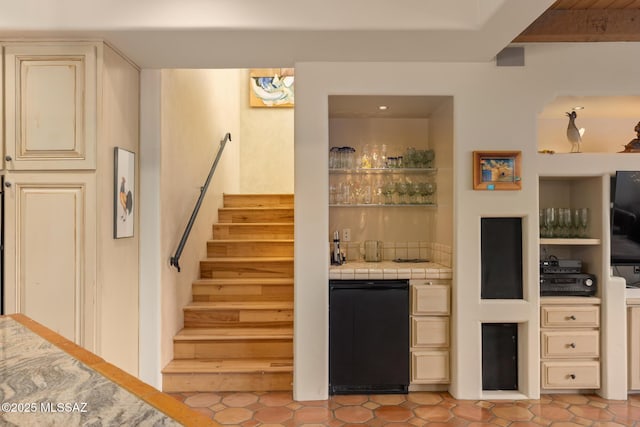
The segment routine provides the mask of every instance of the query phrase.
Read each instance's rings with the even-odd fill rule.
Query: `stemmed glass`
[[[396,191],[398,193],[399,197],[399,204],[406,204],[404,196],[407,194],[408,190],[407,183],[402,179],[398,181],[397,181],[395,185]]]
[[[435,183],[425,182],[424,182],[420,184],[420,193],[423,197],[423,203],[425,204],[429,204],[433,203],[433,198],[431,197],[435,192],[436,187]]]
[[[580,208],[578,209],[579,215],[579,237],[587,237],[588,219],[589,215],[588,214],[588,208]]]
[[[415,197],[419,190],[418,185],[417,183],[414,183],[410,181],[407,181],[407,193],[409,197],[408,202],[408,203],[412,204],[416,203],[416,197]]]
[[[385,199],[384,203],[387,204],[394,204],[393,197],[393,195],[395,191],[395,184],[392,179],[387,179],[384,183],[382,187],[382,192],[384,195]]]
[[[545,227],[547,231],[547,235],[545,237],[551,238],[556,237],[556,227],[558,219],[557,216],[557,208],[545,208]]]

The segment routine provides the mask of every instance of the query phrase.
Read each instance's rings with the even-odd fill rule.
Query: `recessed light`
[[[575,111],[582,110],[586,107],[580,106],[576,106],[571,109]]]
[[[389,109],[387,108],[389,107],[385,105],[382,105],[378,106],[378,109],[382,111]]]

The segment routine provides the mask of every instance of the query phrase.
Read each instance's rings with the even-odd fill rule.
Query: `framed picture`
[[[250,107],[294,107],[294,68],[271,68],[269,69],[251,69],[249,73],[250,95]]]
[[[521,151],[473,151],[473,186],[474,190],[521,190]]]
[[[133,237],[134,233],[135,185],[135,154],[130,151],[117,147],[114,150],[114,239],[120,238]]]

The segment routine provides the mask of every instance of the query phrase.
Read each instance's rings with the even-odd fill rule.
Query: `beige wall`
[[[293,128],[294,108],[258,108],[249,106],[249,70],[238,70],[239,75],[240,113],[240,141],[240,193],[293,193],[293,140],[294,132]]]
[[[139,221],[140,215],[138,190],[134,205],[135,221],[133,238],[113,239],[114,161],[114,147],[120,147],[136,153],[139,162],[139,70],[105,45],[104,50],[104,69],[102,81],[102,111],[98,113],[104,120],[100,122],[100,139],[98,145],[97,183],[98,253],[97,261],[98,277],[98,353],[110,362],[134,375],[138,374],[139,258]],[[136,177],[139,181],[139,168],[136,163]],[[135,189],[139,188],[138,181]]]
[[[238,94],[239,74],[237,70],[163,70],[161,74],[161,122],[160,215],[161,255],[166,261],[161,267],[161,355],[160,362],[163,368],[173,357],[172,338],[183,325],[183,308],[191,299],[191,282],[198,277],[200,260],[205,257],[206,241],[212,237],[212,225],[217,219],[217,207],[222,204],[222,192],[239,192],[238,142],[240,130],[240,116]],[[180,261],[181,273],[169,266],[169,258],[173,256],[219,147],[219,142],[228,131],[232,134],[232,141],[227,144]]]
[[[327,153],[329,147],[328,98],[332,94],[375,95],[417,94],[453,96],[453,167],[456,172],[452,187],[454,260],[452,315],[454,330],[452,334],[452,381],[450,390],[456,398],[475,399],[486,397],[482,390],[480,325],[484,322],[518,322],[521,342],[520,365],[520,391],[502,397],[536,398],[540,392],[539,346],[538,235],[538,175],[558,176],[607,174],[617,169],[638,168],[638,155],[593,154],[537,156],[537,118],[540,111],[560,93],[618,96],[640,93],[640,61],[635,53],[638,44],[585,44],[526,45],[526,67],[498,67],[492,63],[296,63],[295,162],[296,166],[295,341],[294,397],[301,400],[326,398],[328,387],[328,317],[327,302],[329,213],[326,204],[328,198]],[[488,216],[523,217],[524,299],[510,301],[480,300],[480,218]],[[609,292],[612,282],[604,276],[603,339],[609,344],[603,356],[602,392],[605,397],[617,399],[627,395],[624,375],[624,352],[614,350],[624,347],[624,326],[614,318],[617,306],[625,300]],[[474,150],[522,150],[522,191],[473,191],[472,186],[472,154]]]

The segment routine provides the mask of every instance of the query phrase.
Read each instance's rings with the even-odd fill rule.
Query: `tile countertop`
[[[351,261],[339,266],[329,265],[329,278],[346,280],[351,279],[452,279],[452,269],[443,265],[431,262],[417,263],[398,263],[391,261],[374,262],[356,261]]]

